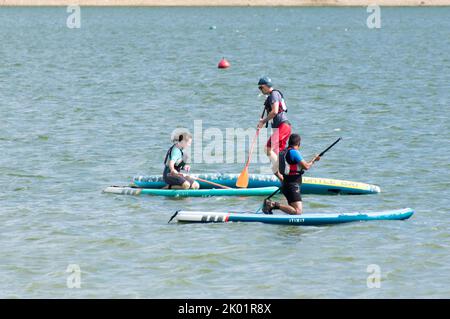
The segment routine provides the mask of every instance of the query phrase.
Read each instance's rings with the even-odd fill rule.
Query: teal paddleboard
[[[224,189],[200,189],[196,190],[190,189],[186,190],[174,189],[159,189],[139,188],[129,187],[111,186],[106,188],[103,192],[108,193],[124,195],[133,195],[137,196],[142,195],[165,196],[172,197],[198,197],[221,196],[268,196],[278,189],[277,187],[249,188],[243,189],[238,188]]]
[[[337,195],[335,194],[350,195],[375,194],[380,193],[380,187],[376,185],[357,182],[344,180],[312,177],[303,176],[302,180],[301,189],[302,194]],[[274,175],[260,174],[250,174],[248,188],[275,187],[280,187],[280,182]],[[196,177],[229,187],[235,188],[238,174],[191,174]],[[166,186],[161,175],[150,175],[148,176],[135,176],[131,182],[139,188],[151,188],[158,189]],[[199,181],[201,189],[209,189],[215,187],[210,184]]]
[[[261,213],[248,213],[226,212],[177,211],[170,220],[175,219],[179,222],[204,223],[245,222],[259,222],[271,224],[298,225],[311,226],[315,226],[346,223],[350,222],[365,221],[388,220],[404,220],[409,218],[413,215],[414,211],[409,208],[390,210],[378,212],[333,213],[307,213],[300,215],[277,214],[269,215]]]

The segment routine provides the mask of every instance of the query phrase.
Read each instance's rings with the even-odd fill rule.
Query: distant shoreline
[[[450,0],[271,0],[180,0],[0,0],[0,6],[65,6],[75,4],[82,6],[150,6],[173,7],[178,6],[182,7],[197,6],[256,6],[348,6],[367,6],[372,4],[376,4],[382,6],[450,6]]]

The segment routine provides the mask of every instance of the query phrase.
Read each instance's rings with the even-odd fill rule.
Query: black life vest
[[[175,162],[174,168],[179,172],[183,169],[186,164],[184,157],[184,154],[182,149],[178,149],[181,151],[182,157],[182,161],[177,165]],[[173,148],[176,147],[176,144],[173,144],[169,149],[166,154],[164,161],[164,165],[167,167],[168,167],[169,161]]]

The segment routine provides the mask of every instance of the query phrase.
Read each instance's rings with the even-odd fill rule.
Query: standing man
[[[267,155],[271,161],[273,173],[282,181],[282,176],[278,171],[278,154],[285,149],[287,142],[291,133],[291,126],[287,117],[287,108],[282,92],[274,88],[271,79],[266,76],[259,79],[258,86],[259,90],[267,97],[264,103],[264,109],[265,111],[257,126],[258,129],[268,126],[270,120],[273,132],[266,145],[265,149]],[[264,114],[268,115],[264,118]]]
[[[288,148],[280,152],[279,157],[279,172],[283,177],[281,188],[281,191],[287,200],[288,205],[283,204],[265,199],[263,207],[263,212],[267,214],[271,214],[273,209],[279,209],[288,214],[297,215],[302,214],[302,207],[301,188],[303,170],[308,170],[315,162],[320,160],[320,156],[316,155],[310,162],[305,161],[299,151],[301,140],[300,134],[292,134],[289,139],[289,144]]]

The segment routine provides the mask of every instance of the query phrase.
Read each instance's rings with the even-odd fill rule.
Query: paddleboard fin
[[[175,212],[171,217],[168,222],[169,223],[176,217],[179,212],[179,210]]]

